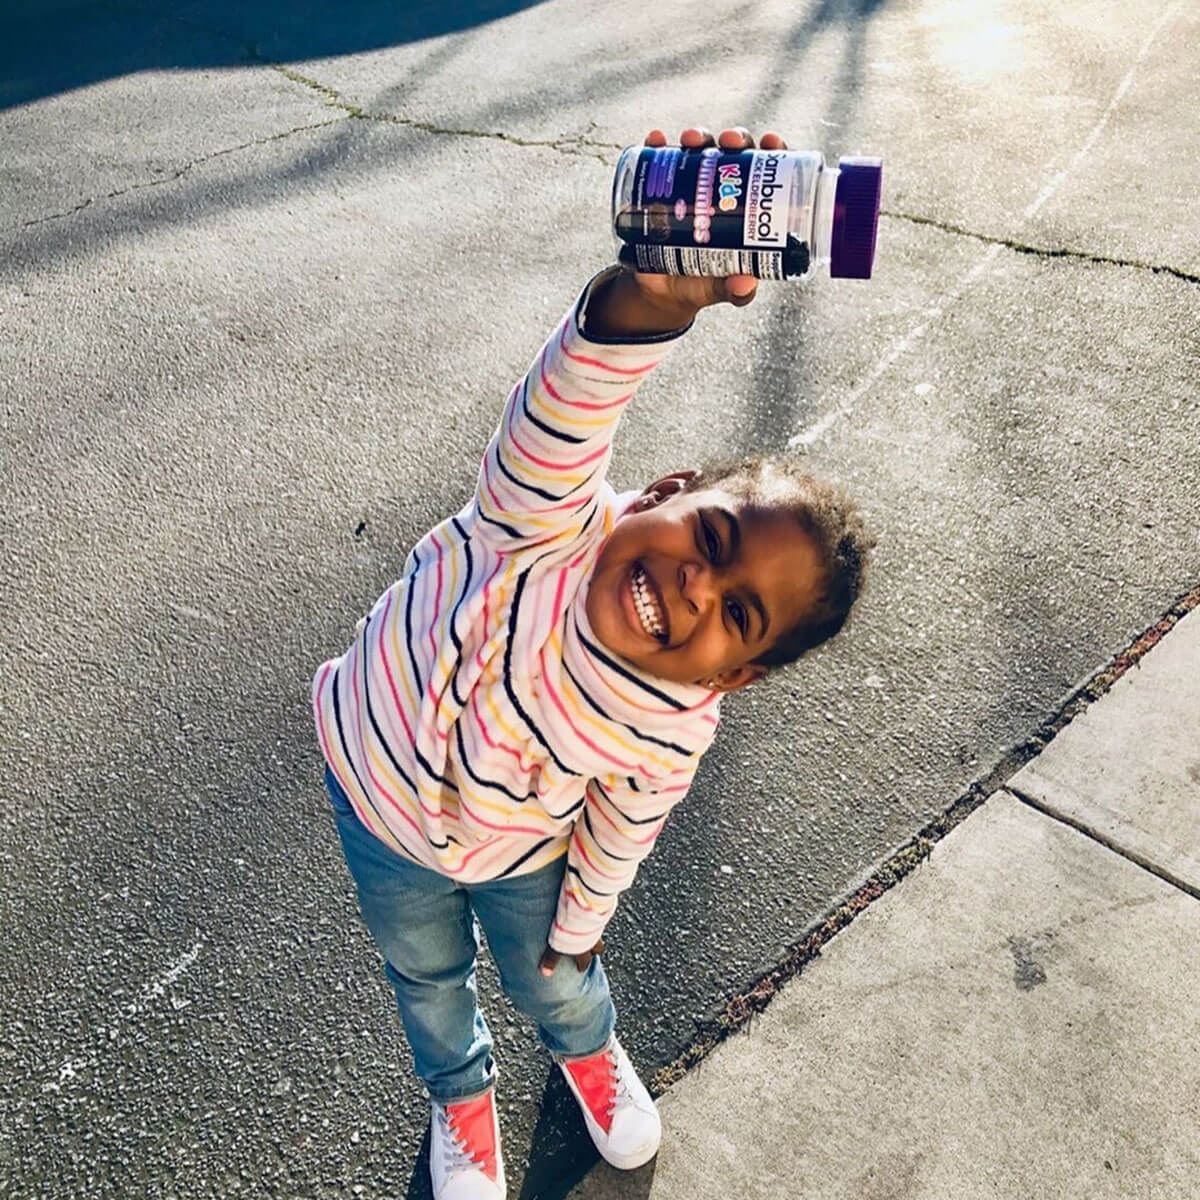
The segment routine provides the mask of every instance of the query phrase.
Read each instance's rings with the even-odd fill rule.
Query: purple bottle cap
[[[866,157],[842,157],[838,164],[839,174],[836,186],[830,252],[830,275],[834,277],[867,279],[871,277],[881,196],[882,159]]]

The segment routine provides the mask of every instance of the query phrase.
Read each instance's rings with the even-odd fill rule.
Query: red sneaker
[[[430,1165],[435,1200],[505,1200],[506,1186],[493,1089],[476,1098],[445,1104],[432,1101]]]
[[[589,1057],[560,1060],[559,1064],[570,1087],[581,1108],[589,1132],[602,1157],[613,1166],[622,1169],[633,1169],[649,1161],[657,1152],[661,1138],[661,1121],[653,1100],[634,1070],[623,1048],[613,1034],[606,1049]]]

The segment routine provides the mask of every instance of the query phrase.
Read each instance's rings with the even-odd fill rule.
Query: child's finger
[[[661,129],[653,129],[647,135],[644,142],[645,145],[653,147],[664,147],[667,143],[666,135]]]
[[[539,963],[539,971],[544,976],[548,976],[552,975],[560,957],[557,952],[548,947],[543,954]]]
[[[721,279],[721,291],[723,299],[737,307],[745,306],[753,300],[756,294],[758,282],[755,277],[747,275],[736,275]]]
[[[681,132],[679,146],[691,149],[700,149],[715,145],[715,140],[711,131],[704,127],[688,127]]]
[[[719,146],[728,151],[736,151],[755,147],[754,138],[745,127],[727,128],[721,132],[718,139]]]
[[[783,138],[777,133],[773,132],[763,133],[760,144],[763,149],[786,149],[787,145]]]

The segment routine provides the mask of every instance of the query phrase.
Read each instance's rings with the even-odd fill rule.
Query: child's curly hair
[[[868,555],[877,542],[866,530],[857,505],[841,487],[808,474],[797,459],[782,455],[758,455],[709,461],[682,489],[686,493],[717,487],[754,505],[792,513],[806,533],[817,543],[826,573],[815,609],[783,633],[752,663],[773,670],[796,662],[804,653],[834,636],[842,627],[863,588]]]

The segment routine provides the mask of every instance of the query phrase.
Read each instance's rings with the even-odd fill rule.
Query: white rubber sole
[[[564,1064],[558,1063],[559,1067],[568,1085],[578,1104],[590,1136],[602,1158],[613,1167],[622,1170],[633,1170],[645,1164],[655,1157],[661,1145],[661,1124],[659,1128],[659,1136],[643,1147],[621,1154],[608,1147],[608,1137],[595,1121],[578,1091],[572,1077]]]

